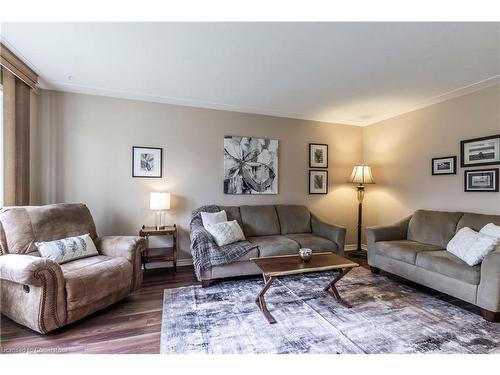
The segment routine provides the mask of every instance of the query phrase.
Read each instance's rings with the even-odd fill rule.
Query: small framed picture
[[[468,170],[464,171],[464,192],[499,192],[499,185],[499,169],[494,167],[494,169],[474,170]]]
[[[432,158],[432,175],[447,175],[456,174],[456,164],[457,156],[449,156],[447,157]]]
[[[328,168],[328,144],[309,144],[309,168]]]
[[[162,178],[162,148],[133,146],[132,151],[132,177],[158,178]]]
[[[328,171],[324,170],[309,170],[309,194],[328,194]]]
[[[480,166],[500,164],[500,134],[496,135],[466,140],[461,141],[461,167]]]

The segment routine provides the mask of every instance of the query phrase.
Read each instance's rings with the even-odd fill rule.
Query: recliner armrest
[[[25,285],[39,286],[43,286],[42,278],[39,276],[43,272],[50,272],[63,279],[63,275],[60,265],[51,260],[35,256],[20,254],[7,254],[0,257],[0,279],[9,281]]]
[[[100,254],[112,257],[122,257],[127,259],[132,264],[133,270],[133,276],[131,290],[132,291],[139,289],[142,283],[141,254],[146,248],[146,239],[138,236],[104,236],[96,239],[96,247]]]
[[[311,223],[312,233],[319,236],[326,238],[336,243],[338,250],[338,255],[344,255],[344,251],[346,232],[346,228],[342,226],[327,223],[323,222],[313,215],[311,215]]]

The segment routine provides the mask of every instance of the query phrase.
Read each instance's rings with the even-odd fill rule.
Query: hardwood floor
[[[0,322],[0,353],[142,353],[159,353],[163,293],[163,289],[192,285],[197,283],[192,267],[178,267],[175,274],[172,269],[154,269],[146,271],[142,288],[133,295],[118,303],[79,321],[45,335],[38,334],[14,322],[2,315]],[[391,276],[396,280],[479,314],[479,309],[475,306],[397,277]],[[366,260],[358,258],[350,258],[367,268]]]

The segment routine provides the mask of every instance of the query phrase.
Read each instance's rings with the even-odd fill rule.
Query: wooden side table
[[[177,255],[177,228],[175,224],[172,226],[167,226],[157,230],[156,227],[147,227],[143,226],[139,232],[139,236],[147,238],[147,249],[142,253],[141,260],[142,265],[145,271],[146,269],[146,263],[157,262],[173,262],[174,271],[176,271]],[[149,236],[172,236],[172,247],[149,248]]]

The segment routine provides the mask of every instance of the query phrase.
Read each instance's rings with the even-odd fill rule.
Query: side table
[[[177,228],[175,224],[172,226],[161,227],[161,229],[156,229],[156,227],[149,227],[143,226],[139,232],[139,236],[147,238],[147,249],[142,253],[141,260],[142,265],[145,271],[146,269],[146,263],[157,262],[173,262],[174,273],[176,271],[177,257]],[[149,236],[172,236],[172,246],[168,247],[153,248],[149,248]]]

